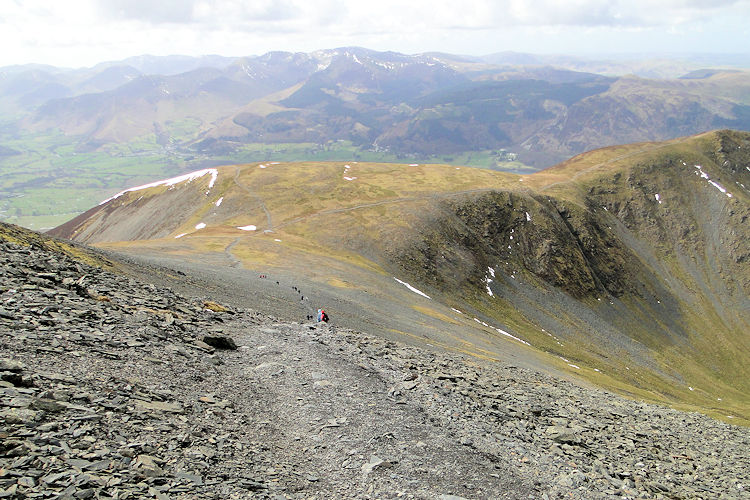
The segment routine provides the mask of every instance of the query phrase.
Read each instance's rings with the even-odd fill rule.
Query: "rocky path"
[[[533,484],[522,481],[507,457],[496,457],[488,463],[488,457],[453,436],[448,436],[420,405],[403,396],[399,383],[403,381],[406,387],[415,387],[417,375],[407,369],[390,367],[385,374],[367,361],[372,354],[347,341],[355,338],[330,338],[338,336],[325,326],[280,324],[269,327],[255,327],[251,333],[240,336],[241,346],[238,354],[228,355],[227,364],[236,366],[229,383],[254,387],[256,391],[238,399],[234,407],[252,406],[258,397],[267,401],[267,411],[275,418],[269,423],[281,452],[281,458],[293,472],[280,480],[293,491],[311,488],[319,498],[344,497],[394,498],[400,496],[423,498],[456,495],[470,497],[521,498],[533,490]],[[360,339],[360,343],[370,348],[369,339]]]
[[[102,271],[48,251],[0,241],[0,498],[216,498],[750,498],[750,431],[696,415],[640,403],[505,364],[477,365],[471,359],[409,347],[362,333],[324,325],[284,322],[249,311],[226,308],[209,300],[186,299],[172,291]]]

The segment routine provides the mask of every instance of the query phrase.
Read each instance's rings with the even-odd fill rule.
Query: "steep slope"
[[[746,497],[750,471],[750,430],[698,415],[627,400],[616,395],[503,363],[484,363],[472,357],[420,349],[337,326],[281,320],[252,311],[205,300],[218,279],[186,275],[173,276],[175,283],[191,284],[188,297],[154,283],[173,272],[162,267],[137,268],[118,259],[118,275],[59,252],[57,241],[0,223],[0,433],[0,495],[6,498],[68,497],[73,498],[373,498],[556,498],[609,499],[615,496],[646,498]],[[287,281],[272,285],[273,294],[292,296],[294,290]],[[143,273],[147,280],[132,279],[132,273]]]
[[[721,415],[746,416],[749,405],[750,281],[747,219],[750,214],[750,135],[724,131],[662,143],[637,144],[594,151],[528,177],[440,165],[312,164],[257,164],[208,170],[157,186],[124,193],[53,231],[58,235],[129,252],[190,260],[209,267],[243,266],[260,272],[270,269],[309,280],[309,284],[359,311],[348,319],[367,317],[381,334],[437,345],[491,359],[515,357],[524,363],[564,370],[639,397],[698,407]]]

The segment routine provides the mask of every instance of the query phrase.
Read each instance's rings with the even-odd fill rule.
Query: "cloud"
[[[556,53],[569,50],[624,52],[636,50],[679,50],[735,52],[742,49],[741,41],[747,40],[750,21],[750,0],[555,0],[385,0],[355,2],[348,0],[69,0],[60,3],[49,0],[13,0],[3,4],[3,15],[0,19],[0,65],[34,61],[78,65],[142,54],[203,54],[250,55],[272,50],[306,51],[352,45],[411,53],[434,50],[457,53],[480,54],[504,50]]]
[[[155,24],[164,23],[189,23],[195,21],[193,16],[196,0],[100,0],[96,5],[101,15],[109,21],[132,20]]]
[[[295,0],[251,0],[247,1],[237,0],[101,0],[97,5],[99,12],[109,21],[131,20],[153,25],[168,24],[201,24],[207,27],[219,28],[223,29],[264,23],[293,22],[303,18],[319,18],[314,13],[323,11],[331,15],[333,2],[312,3]]]

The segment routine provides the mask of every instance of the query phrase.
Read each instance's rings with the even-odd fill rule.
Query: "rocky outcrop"
[[[483,281],[489,266],[510,276],[520,272],[527,272],[577,298],[584,298],[607,292],[617,298],[627,292],[635,292],[633,275],[638,273],[639,266],[636,258],[601,217],[574,204],[551,198],[518,193],[497,191],[463,198],[457,201],[445,203],[438,218],[418,227],[418,236],[398,249],[394,259],[406,273],[419,275],[420,279],[444,288],[467,284],[484,289]],[[445,277],[457,276],[458,284]]]

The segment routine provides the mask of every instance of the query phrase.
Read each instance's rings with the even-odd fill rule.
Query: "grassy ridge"
[[[181,149],[180,144],[195,136],[201,125],[199,120],[184,119],[167,123],[162,135],[151,134],[122,143],[110,143],[94,151],[78,150],[73,139],[59,132],[30,133],[0,133],[0,146],[18,154],[0,156],[0,219],[38,230],[57,226],[117,192],[130,187],[174,176],[209,165],[232,164],[260,161],[356,161],[401,163],[411,160],[392,153],[363,150],[346,141],[333,141],[327,144],[299,143],[277,144],[237,144],[233,151],[206,151]],[[496,151],[476,151],[450,156],[421,156],[413,160],[476,166],[484,168],[530,173],[533,169]]]

